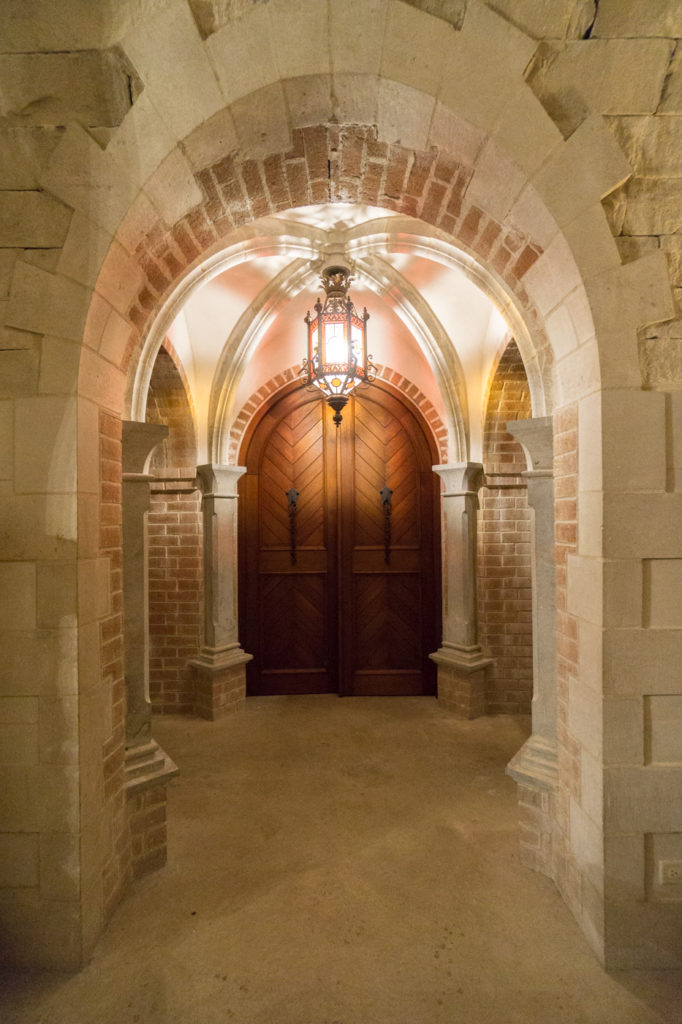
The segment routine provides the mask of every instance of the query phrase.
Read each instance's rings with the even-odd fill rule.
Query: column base
[[[238,644],[232,647],[220,650],[204,648],[198,658],[189,662],[194,674],[195,688],[195,712],[198,716],[211,721],[220,719],[238,710],[244,703],[246,692],[246,664],[252,659],[252,655],[245,653]]]
[[[145,743],[130,747],[126,750],[124,769],[125,773],[126,813],[130,838],[132,878],[136,879],[164,866],[167,860],[166,810],[167,806],[167,782],[178,774],[178,768],[153,739]]]
[[[553,862],[553,830],[554,804],[558,770],[556,746],[539,736],[531,736],[510,762],[505,772],[517,781],[518,790],[517,794],[519,813],[519,850],[521,863],[549,877],[554,877]]]
[[[437,665],[437,686],[438,700],[451,709],[457,717],[470,720],[485,715],[486,673],[493,663],[492,659],[483,656],[481,649],[478,645],[470,646],[445,644],[440,649],[429,656]]]

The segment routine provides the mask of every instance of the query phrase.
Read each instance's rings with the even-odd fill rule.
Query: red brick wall
[[[554,418],[555,548],[557,595],[557,730],[559,774],[562,783],[555,796],[555,830],[553,838],[554,876],[567,902],[577,910],[581,903],[579,874],[572,865],[568,855],[569,831],[569,799],[571,795],[580,800],[581,782],[580,745],[570,732],[568,726],[568,695],[571,679],[578,676],[578,650],[577,621],[566,611],[567,558],[577,550],[578,410],[574,403],[559,411]]]
[[[479,638],[486,652],[496,660],[490,673],[486,698],[487,714],[529,712],[533,686],[530,519],[525,482],[520,475],[527,467],[521,445],[505,430],[507,420],[526,419],[532,416],[527,378],[517,346],[512,340],[501,357],[490,385],[484,427],[484,455],[485,485],[479,493]]]
[[[100,622],[100,658],[102,682],[111,694],[111,733],[103,747],[103,793],[106,819],[112,821],[109,849],[106,854],[103,869],[103,894],[105,918],[109,916],[119,901],[130,872],[130,850],[128,839],[124,789],[124,765],[126,702],[122,639],[122,535],[121,514],[122,470],[121,419],[101,409],[99,420],[100,448],[100,554],[110,559],[110,614]]]
[[[147,407],[147,422],[166,424],[169,428],[168,438],[154,451],[150,471],[159,477],[159,483],[152,485],[151,506],[148,515],[149,573],[150,695],[155,713],[193,713],[195,702],[192,674],[187,667],[188,659],[196,657],[201,647],[203,627],[203,549],[201,499],[193,484],[196,465],[196,442],[193,417],[186,388],[169,346],[159,350],[151,378]]]
[[[150,695],[154,711],[158,713],[192,713],[194,709],[194,688],[187,661],[198,654],[201,646],[203,625],[203,549],[200,494],[189,485],[189,490],[154,491],[148,516],[149,566]]]

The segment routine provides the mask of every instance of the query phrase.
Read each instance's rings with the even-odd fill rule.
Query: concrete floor
[[[170,792],[169,866],[139,882],[116,914],[90,965],[77,975],[4,974],[2,1024],[466,1024],[679,1024],[682,1020],[682,972],[630,972],[609,976],[601,969],[549,880],[520,867],[516,847],[515,785],[504,774],[505,764],[525,739],[528,724],[525,718],[485,718],[472,722],[457,721],[432,699],[344,699],[326,697],[252,698],[243,713],[218,724],[184,718],[158,720],[154,734],[182,769]]]

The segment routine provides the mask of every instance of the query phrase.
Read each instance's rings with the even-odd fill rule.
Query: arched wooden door
[[[240,638],[254,660],[248,665],[247,686],[249,694],[280,694],[337,692],[342,695],[411,695],[435,693],[435,667],[427,656],[440,642],[440,555],[438,486],[432,470],[433,453],[421,423],[409,407],[386,389],[377,384],[349,402],[339,429],[334,426],[329,409],[318,397],[298,388],[277,401],[261,419],[250,439],[245,460],[247,472],[240,482]],[[384,501],[383,488],[392,490],[388,506]]]

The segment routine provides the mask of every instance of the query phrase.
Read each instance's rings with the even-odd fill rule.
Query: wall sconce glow
[[[304,318],[308,328],[307,358],[303,360],[302,374],[307,374],[306,383],[319,389],[334,412],[334,422],[338,428],[342,419],[341,413],[351,393],[362,384],[372,382],[375,368],[367,354],[366,324],[369,318],[366,307],[360,317],[347,293],[351,277],[350,271],[342,265],[332,265],[323,270],[321,279],[326,295],[323,307],[319,297],[314,307],[316,315],[312,318],[309,311]]]

